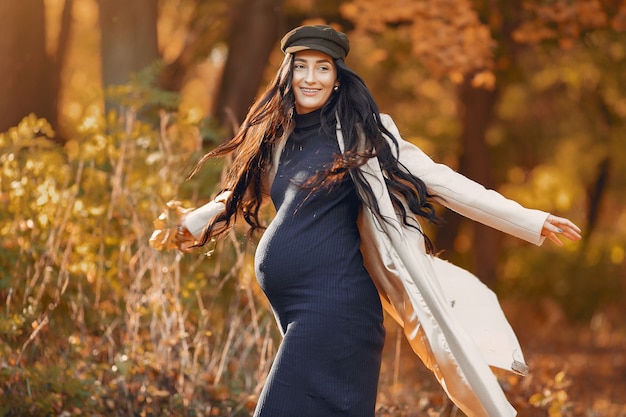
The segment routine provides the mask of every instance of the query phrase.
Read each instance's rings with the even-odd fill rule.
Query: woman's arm
[[[538,245],[542,244],[546,237],[558,244],[562,245],[557,233],[571,240],[580,240],[580,229],[569,220],[557,217],[543,211],[526,208],[514,201],[506,198],[496,191],[487,189],[480,184],[456,172],[446,165],[435,162],[416,146],[402,139],[394,121],[387,115],[382,115],[381,120],[386,128],[394,135],[399,145],[399,161],[414,175],[420,178],[425,184],[435,200],[464,216],[504,232]]]

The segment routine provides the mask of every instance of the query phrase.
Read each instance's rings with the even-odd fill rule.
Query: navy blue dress
[[[313,192],[302,185],[306,179],[330,166],[339,150],[336,138],[325,135],[320,126],[320,111],[296,116],[296,128],[286,143],[271,191],[271,197],[276,209],[276,216],[265,232],[256,251],[255,262],[257,278],[271,305],[282,333],[283,338],[257,406],[255,417],[373,417],[385,334],[382,309],[378,293],[365,268],[360,250],[360,237],[356,222],[360,204],[352,181],[348,175],[338,184]]]

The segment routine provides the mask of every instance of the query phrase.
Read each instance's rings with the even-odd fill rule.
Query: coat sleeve
[[[398,142],[398,159],[411,173],[419,178],[424,182],[436,201],[458,213],[466,217],[537,245],[541,245],[545,239],[541,234],[542,227],[549,213],[538,210],[525,208],[515,201],[506,198],[498,192],[491,190],[453,170],[445,164],[436,163],[420,149],[416,146],[402,139],[398,129],[390,116],[381,114],[381,121]]]
[[[207,203],[202,206],[195,209],[186,214],[185,215],[182,220],[182,225],[187,228],[190,233],[197,239],[200,239],[206,226],[216,216],[225,210],[225,204],[232,193],[229,191],[224,191]]]

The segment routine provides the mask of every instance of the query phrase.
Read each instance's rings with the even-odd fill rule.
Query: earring
[[[333,89],[334,91],[338,91],[339,87],[338,85],[335,85]]]

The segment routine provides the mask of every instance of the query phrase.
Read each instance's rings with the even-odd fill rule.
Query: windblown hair
[[[332,94],[321,110],[322,129],[329,135],[334,137],[338,116],[345,145],[345,151],[336,157],[334,164],[328,171],[319,173],[304,185],[314,190],[320,187],[330,186],[349,173],[358,189],[365,194],[363,201],[381,221],[388,221],[381,215],[377,200],[359,168],[370,158],[378,157],[395,210],[402,216],[404,224],[409,227],[417,227],[411,218],[419,216],[433,223],[441,222],[430,201],[430,196],[423,181],[409,172],[394,155],[398,154],[398,140],[383,126],[377,104],[362,79],[340,59],[335,60],[340,88]],[[202,157],[189,176],[193,176],[208,159],[233,154],[234,159],[223,182],[223,190],[232,190],[232,196],[228,199],[224,213],[213,220],[205,229],[198,246],[206,244],[210,238],[224,233],[234,222],[239,213],[251,227],[251,232],[263,228],[259,219],[259,213],[262,201],[262,183],[271,165],[272,151],[278,142],[292,131],[295,98],[292,88],[293,55],[287,53],[275,77],[264,93],[251,108],[237,134],[229,141],[219,146]],[[433,246],[428,237],[424,235],[427,252],[433,252]],[[226,227],[215,227],[222,222]]]

